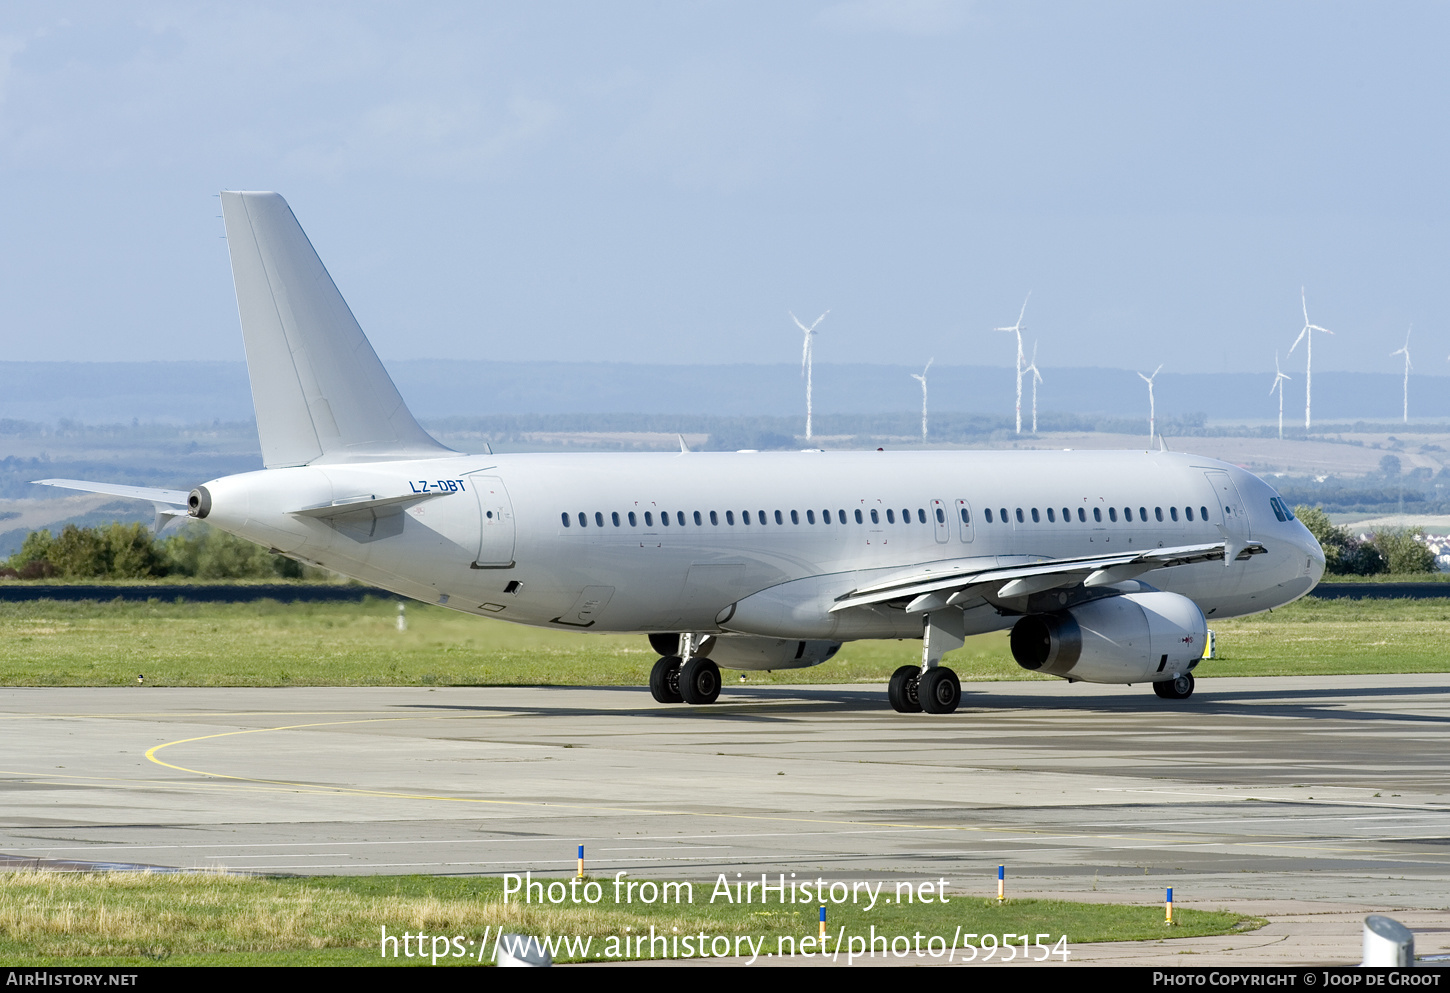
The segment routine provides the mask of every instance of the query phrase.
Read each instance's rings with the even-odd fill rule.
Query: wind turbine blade
[[[1309,325],[1309,319],[1307,313],[1307,299],[1305,293],[1305,288],[1301,285],[1301,304],[1303,308],[1304,316],[1306,325]]]
[[[1309,333],[1310,325],[1306,325],[1289,350],[1289,353],[1292,353],[1300,342],[1304,339],[1305,335]]]
[[[1022,324],[1022,321],[1025,315],[1025,309],[1030,298],[1031,292],[1030,290],[1029,292],[1024,300],[1024,303],[1019,314],[1019,318],[1016,327],[1020,328]]]

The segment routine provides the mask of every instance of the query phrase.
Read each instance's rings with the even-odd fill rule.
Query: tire
[[[682,661],[677,656],[661,657],[655,664],[651,672],[649,684],[652,695],[657,702],[664,704],[684,702],[679,686]]]
[[[920,674],[920,666],[905,665],[897,669],[893,674],[888,685],[888,698],[893,709],[899,713],[919,713],[922,709],[918,692],[918,678]]]
[[[1193,675],[1189,673],[1183,673],[1171,680],[1155,682],[1153,686],[1155,693],[1161,698],[1171,700],[1181,700],[1189,698],[1193,693],[1195,682]]]
[[[922,711],[939,715],[953,713],[959,705],[961,694],[959,679],[952,669],[944,667],[935,667],[922,674],[918,683],[918,697]]]
[[[716,702],[721,688],[721,679],[718,666],[708,658],[694,657],[684,664],[680,671],[678,686],[684,702],[694,705],[710,704]]]

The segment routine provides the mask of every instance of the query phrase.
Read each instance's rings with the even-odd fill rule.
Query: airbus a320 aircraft
[[[413,418],[283,197],[271,192],[223,192],[221,198],[265,469],[209,481],[188,493],[63,480],[45,483],[152,500],[161,516],[185,514],[294,558],[431,604],[540,627],[647,634],[658,655],[649,686],[660,703],[712,704],[721,690],[720,669],[773,670],[820,665],[850,639],[923,639],[922,664],[903,666],[889,679],[888,700],[900,712],[952,713],[960,703],[960,680],[940,660],[972,634],[1010,628],[1011,652],[1023,668],[1076,681],[1152,685],[1161,698],[1186,699],[1205,650],[1207,620],[1268,610],[1305,595],[1319,581],[1325,561],[1318,543],[1269,486],[1245,470],[1212,460],[1167,452],[857,452],[463,455],[438,444]]]

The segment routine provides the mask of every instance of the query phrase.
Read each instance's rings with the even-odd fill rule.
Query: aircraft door
[[[473,474],[465,477],[473,489],[478,502],[481,525],[480,543],[474,568],[508,568],[514,564],[515,528],[511,502],[500,477]]]
[[[931,511],[935,532],[935,540],[939,543],[945,543],[949,540],[950,526],[947,517],[947,512],[943,501],[934,498],[931,502]]]
[[[1248,514],[1245,506],[1235,485],[1227,471],[1207,471],[1205,474],[1216,496],[1215,516],[1221,514],[1225,528],[1230,533],[1248,538],[1252,537]]]
[[[968,502],[959,498],[956,502],[956,511],[957,521],[960,531],[960,540],[964,543],[972,543],[974,535],[973,531],[974,525],[971,508]]]

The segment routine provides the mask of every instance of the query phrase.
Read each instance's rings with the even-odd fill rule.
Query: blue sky
[[[1418,373],[1450,373],[1447,218],[1447,29],[1446,4],[1226,3],[671,2],[361,4],[11,3],[0,9],[0,342],[7,360],[235,359],[243,356],[215,194],[219,188],[274,189],[286,195],[382,356],[696,362],[798,362],[800,342],[786,309],[810,320],[826,308],[817,361],[1011,365],[1015,346],[992,326],[1012,323],[1029,289],[1028,341],[1041,340],[1040,365],[1267,372],[1299,333],[1301,284],[1314,321],[1336,332],[1315,342],[1315,370],[1396,371],[1407,326]],[[1302,348],[1284,367],[1302,377]]]

